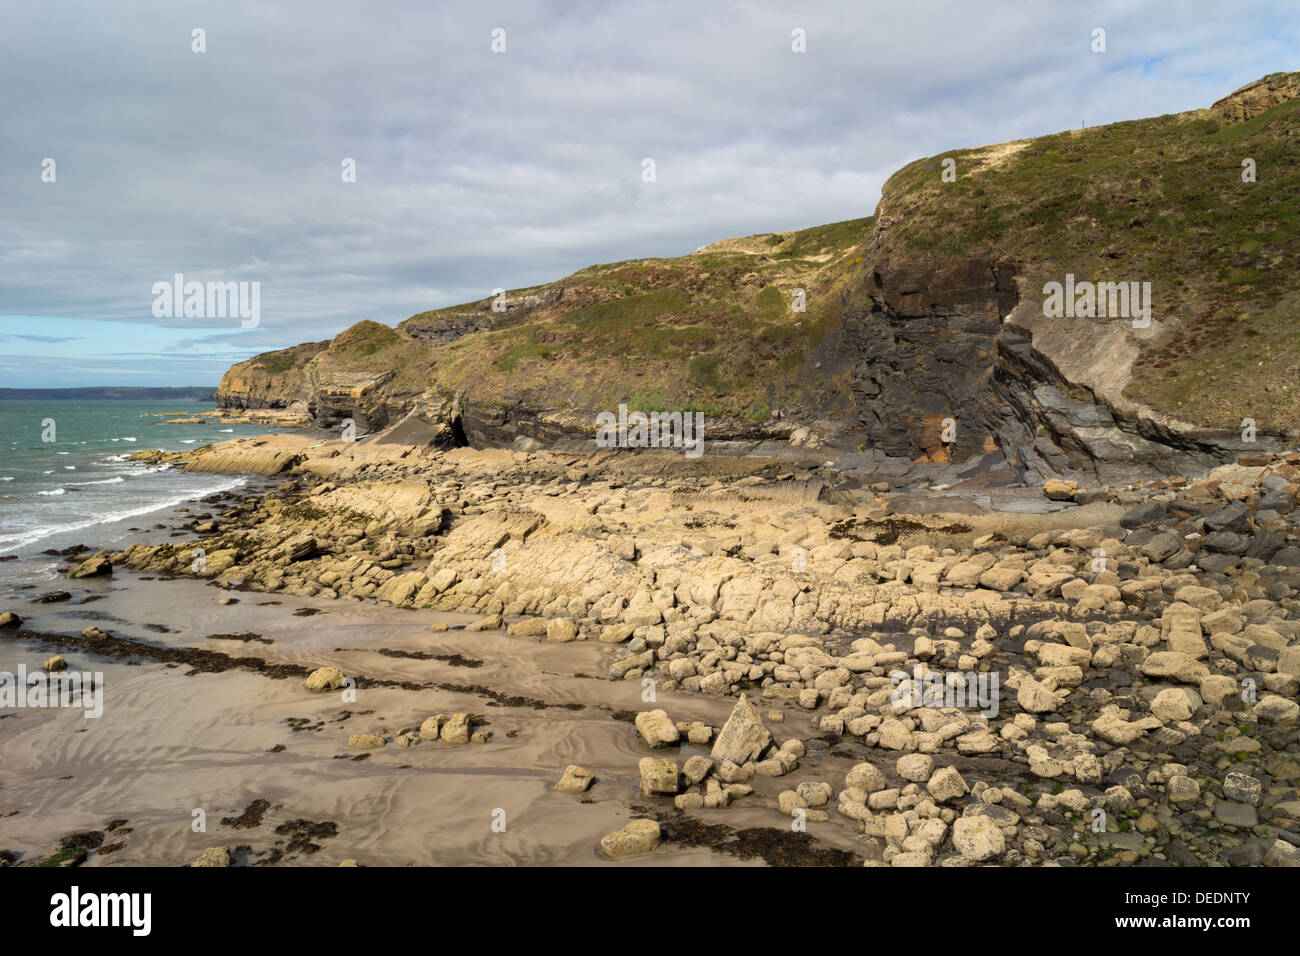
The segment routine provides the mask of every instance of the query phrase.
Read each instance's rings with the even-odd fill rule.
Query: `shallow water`
[[[0,401],[0,554],[25,553],[50,547],[49,539],[72,535],[93,544],[106,526],[207,494],[242,487],[249,480],[240,476],[185,473],[125,460],[133,452],[150,448],[178,451],[232,438],[267,434],[269,426],[172,425],[156,413],[169,412],[190,417],[212,410],[211,403],[127,401]]]

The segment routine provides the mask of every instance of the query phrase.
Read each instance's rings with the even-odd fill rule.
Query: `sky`
[[[1300,5],[1267,0],[1051,2],[941,0],[812,2],[532,0],[333,2],[137,2],[0,0],[0,342],[0,387],[215,384],[228,366],[263,351],[329,338],[363,318],[394,324],[416,313],[556,279],[592,263],[684,254],[719,239],[870,216],[890,173],[912,160],[944,151],[1203,107],[1268,72],[1300,69]],[[162,310],[155,287],[178,275],[197,283],[257,283],[257,318]],[[1105,52],[1093,51],[1096,29],[1105,29]],[[805,52],[794,52],[794,30],[803,30]],[[654,182],[643,180],[646,159],[654,160]]]

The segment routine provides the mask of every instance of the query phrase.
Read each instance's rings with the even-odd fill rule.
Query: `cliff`
[[[597,265],[552,283],[411,317],[394,328],[363,322],[330,341],[263,355],[230,369],[217,394],[221,403],[241,408],[300,400],[321,425],[351,417],[370,431],[392,427],[412,414],[471,444],[555,443],[591,435],[595,411],[617,407],[703,411],[714,442],[789,439],[925,462],[968,461],[1033,481],[1063,473],[1120,483],[1155,473],[1193,473],[1285,437],[1300,408],[1295,386],[1300,276],[1289,266],[1300,253],[1300,172],[1290,158],[1300,129],[1300,73],[1265,76],[1205,109],[942,154],[909,164],[888,180],[874,218],[719,242],[686,256]],[[1051,284],[1077,281],[1133,289],[1132,314],[1044,314]],[[1242,442],[1243,419],[1256,423],[1258,442]]]
[[[304,410],[311,396],[303,369],[313,357],[328,346],[328,342],[315,342],[262,354],[233,366],[223,376],[215,395],[219,407],[225,410],[270,409],[287,409],[299,403]]]

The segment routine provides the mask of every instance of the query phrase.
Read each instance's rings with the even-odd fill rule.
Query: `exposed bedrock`
[[[853,362],[851,385],[865,444],[889,455],[927,461],[964,460],[995,450],[983,408],[997,357],[996,342],[1002,316],[1015,303],[1014,268],[977,257],[926,264],[880,263],[868,276],[869,305],[847,306],[843,319],[842,348]]]
[[[869,275],[870,306],[845,307],[842,347],[853,362],[852,389],[866,443],[888,454],[925,461],[968,461],[985,455],[990,467],[1004,461],[1031,483],[1057,475],[1115,484],[1174,474],[1195,475],[1247,453],[1274,449],[1277,441],[1261,432],[1252,444],[1236,433],[1211,432],[1158,414],[1121,396],[1140,344],[1126,323],[1077,320],[1067,329],[1064,321],[1043,317],[1038,297],[1022,296],[1014,264],[977,256],[934,263],[880,263]]]
[[[837,320],[811,358],[807,405],[760,421],[709,416],[703,436],[710,454],[781,453],[781,444],[845,455],[868,451],[873,460],[892,459],[915,478],[944,474],[948,483],[982,472],[995,472],[999,483],[1021,480],[1033,485],[1055,475],[1114,486],[1166,475],[1198,475],[1243,454],[1275,449],[1276,439],[1262,432],[1246,443],[1238,432],[1211,432],[1163,415],[1124,395],[1143,345],[1161,329],[1135,330],[1128,321],[1047,317],[1017,263],[979,254],[928,261],[880,258],[841,294]],[[599,409],[565,406],[563,383],[557,380],[551,407],[505,395],[486,400],[470,391],[437,389],[437,366],[428,342],[369,322],[329,343],[317,343],[236,365],[223,380],[217,399],[228,408],[301,406],[320,428],[334,430],[352,423],[355,437],[402,444],[591,451]],[[485,303],[479,313],[443,316],[422,326],[427,337],[474,335],[492,316]],[[369,360],[367,349],[377,341],[397,356],[392,363]]]

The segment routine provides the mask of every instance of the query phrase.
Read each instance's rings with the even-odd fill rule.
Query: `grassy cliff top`
[[[1217,102],[1211,109],[1071,131],[994,146],[952,151],[904,166],[885,186],[869,255],[908,258],[942,258],[979,249],[1019,261],[1026,277],[1025,294],[1039,296],[1043,283],[1071,272],[1079,279],[1152,282],[1153,318],[1171,327],[1140,356],[1126,394],[1178,417],[1207,424],[1240,415],[1292,425],[1300,392],[1293,384],[1300,372],[1300,271],[1290,265],[1300,260],[1300,163],[1300,72],[1268,76]],[[944,159],[955,160],[956,181],[944,182],[940,176]],[[1245,160],[1253,160],[1256,182],[1243,181]]]
[[[472,400],[516,400],[540,404],[612,407],[622,400],[641,410],[687,409],[765,419],[773,408],[806,400],[810,376],[799,373],[840,312],[840,291],[849,275],[861,268],[860,247],[871,231],[871,219],[857,219],[812,228],[720,241],[683,257],[633,260],[588,267],[554,283],[506,292],[506,313],[493,313],[491,299],[414,315],[397,328],[413,337],[430,336],[457,320],[491,321],[494,328],[431,347],[438,386],[468,389]],[[795,289],[804,289],[806,312],[793,311]]]
[[[611,408],[622,400],[642,410],[690,409],[764,420],[773,408],[804,407],[826,416],[851,410],[847,373],[834,354],[844,303],[864,301],[864,274],[879,261],[916,262],[982,253],[1017,262],[1025,296],[1038,299],[1044,283],[1072,273],[1080,280],[1150,283],[1159,336],[1144,345],[1123,394],[1183,420],[1226,427],[1252,416],[1263,427],[1291,427],[1300,413],[1300,233],[1300,73],[1279,73],[1249,84],[1206,109],[940,154],[906,165],[887,181],[876,216],[805,229],[718,241],[689,255],[593,265],[552,283],[507,292],[505,313],[493,311],[492,299],[416,314],[393,328],[369,322],[352,327],[328,344],[270,353],[244,363],[291,374],[311,360],[324,373],[395,371],[395,388],[464,388],[472,402],[516,401],[541,407]],[[805,290],[806,312],[791,310],[795,289]],[[945,159],[955,163],[955,182],[942,179]]]

